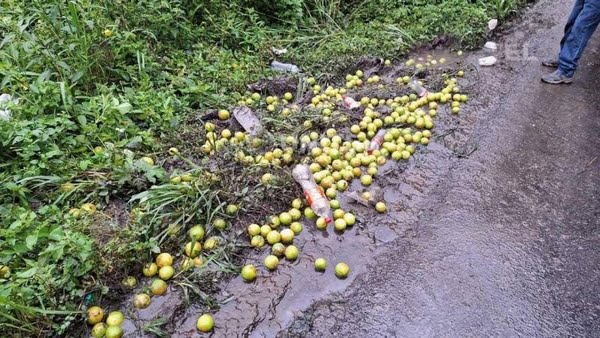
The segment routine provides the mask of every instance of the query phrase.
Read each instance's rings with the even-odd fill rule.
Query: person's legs
[[[571,32],[573,26],[578,16],[583,8],[585,0],[576,0],[572,10],[566,24],[564,28],[564,34],[560,42],[560,50],[562,50],[564,44]],[[542,65],[553,68],[557,68],[559,63],[558,56],[556,58],[548,59],[542,61]]]
[[[576,0],[573,8],[565,26],[564,30],[564,34],[560,42],[560,49],[562,50],[564,44],[571,32],[572,28],[584,5],[585,0]]]
[[[559,56],[559,70],[568,77],[572,77],[577,67],[578,62],[590,38],[600,23],[600,0],[585,0],[583,8],[577,17],[572,27],[569,35],[565,40]]]

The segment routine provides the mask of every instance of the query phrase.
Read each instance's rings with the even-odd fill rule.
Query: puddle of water
[[[343,209],[357,214],[357,224],[343,233],[334,232],[331,228],[327,231],[320,231],[315,228],[313,221],[303,221],[304,230],[293,242],[301,251],[298,261],[292,262],[282,259],[276,271],[270,272],[263,267],[262,261],[268,253],[266,249],[247,261],[257,266],[258,276],[254,283],[246,283],[240,278],[235,278],[224,285],[221,294],[216,297],[221,301],[230,300],[214,313],[215,329],[211,336],[216,337],[244,336],[259,337],[271,337],[287,327],[291,322],[314,302],[331,294],[342,291],[359,275],[367,271],[371,258],[387,249],[386,244],[397,238],[412,235],[411,227],[418,219],[419,209],[427,195],[427,191],[432,188],[441,173],[448,171],[452,161],[448,161],[450,150],[433,142],[426,151],[419,150],[417,157],[407,164],[390,161],[380,168],[381,176],[376,178],[376,183],[382,186],[382,198],[388,206],[389,212],[378,215],[373,209],[351,201],[346,195],[352,190],[367,191],[358,180],[353,181],[349,192],[337,194]],[[145,337],[141,328],[145,323],[160,318],[168,319],[176,330],[171,337],[191,337],[200,336],[195,327],[196,320],[202,313],[203,307],[193,305],[181,314],[176,312],[182,301],[182,297],[177,289],[171,288],[165,296],[153,297],[149,307],[131,314],[132,320],[123,328],[128,336]],[[345,261],[351,268],[351,274],[347,279],[341,280],[334,276],[335,263]],[[326,272],[322,273],[314,271],[314,260],[318,257],[327,258],[328,264]]]
[[[266,253],[255,263],[260,273],[255,283],[245,283],[239,278],[230,281],[225,288],[225,295],[234,295],[233,300],[226,304],[214,315],[218,328],[214,333],[219,336],[247,335],[254,336],[273,336],[291,322],[297,313],[311,305],[314,300],[322,298],[331,293],[343,290],[359,274],[366,271],[366,264],[374,250],[371,239],[362,235],[358,224],[341,234],[335,232],[331,229],[325,232],[314,229],[313,222],[304,222],[305,231],[294,241],[301,251],[299,259],[294,262],[281,260],[276,272],[269,272],[261,265]],[[183,329],[183,333],[177,333],[172,337],[187,337],[194,329],[195,321],[202,314],[192,307],[186,314],[186,318],[179,326]],[[335,264],[343,261],[351,266],[350,276],[344,280],[338,279],[334,273]],[[324,273],[314,271],[314,260],[319,257],[325,257],[329,263],[327,269]]]
[[[371,258],[387,249],[386,244],[411,231],[411,226],[418,218],[418,214],[415,210],[426,196],[426,191],[432,187],[439,173],[447,171],[451,163],[448,159],[449,150],[440,145],[432,147],[421,161],[411,161],[408,166],[402,163],[389,162],[380,170],[396,176],[380,177],[378,184],[383,184],[383,198],[391,211],[385,214],[377,214],[372,208],[353,203],[343,193],[337,196],[345,211],[354,211],[358,218],[358,224],[341,235],[333,231],[322,232],[314,228],[314,222],[304,221],[304,232],[294,241],[301,250],[300,258],[295,262],[282,261],[275,272],[268,272],[262,265],[262,259],[267,255],[266,251],[252,261],[259,269],[259,276],[254,283],[245,283],[239,278],[232,280],[225,286],[221,299],[226,299],[233,295],[233,299],[214,314],[216,328],[212,336],[219,337],[239,336],[266,337],[274,336],[286,327],[316,300],[325,298],[330,294],[341,291],[349,285],[359,275],[367,270]],[[195,334],[195,321],[202,314],[199,308],[193,307],[187,310],[181,321],[176,325],[181,329],[172,337],[188,337]],[[335,264],[341,261],[348,263],[352,271],[348,279],[342,280],[335,277],[334,270]],[[313,262],[318,257],[324,257],[329,261],[326,273],[315,272]],[[357,180],[351,184],[351,190],[365,190]],[[398,183],[388,184],[389,180]]]
[[[181,306],[183,299],[180,289],[172,287],[170,284],[168,290],[163,296],[152,296],[150,305],[144,309],[135,309],[133,306],[133,299],[136,294],[142,292],[149,287],[153,279],[149,278],[145,278],[141,280],[141,285],[136,288],[136,292],[131,294],[127,301],[121,305],[119,310],[124,313],[126,318],[122,326],[125,337],[156,337],[152,334],[144,333],[143,327],[153,321],[162,319],[168,322],[174,319],[177,311]]]

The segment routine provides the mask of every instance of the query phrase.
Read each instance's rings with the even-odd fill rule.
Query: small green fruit
[[[209,332],[213,329],[214,325],[214,321],[213,317],[209,314],[202,314],[198,319],[196,325],[197,329],[201,332]]]
[[[270,270],[274,270],[276,269],[278,264],[279,264],[279,258],[274,255],[269,255],[265,258],[264,263],[265,267]]]
[[[299,250],[296,246],[292,245],[291,245],[286,248],[284,253],[287,260],[293,261],[296,260],[299,254]]]
[[[325,258],[317,258],[314,263],[315,269],[316,271],[320,271],[321,272],[326,270],[327,266],[327,262]]]
[[[349,266],[345,263],[343,262],[341,262],[337,264],[335,268],[335,273],[338,278],[343,279],[347,277],[350,271],[350,270]]]
[[[241,277],[247,282],[251,282],[255,280],[256,278],[256,269],[254,265],[250,264],[244,266],[241,271]]]

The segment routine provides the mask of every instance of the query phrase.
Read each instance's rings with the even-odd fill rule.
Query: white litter
[[[352,109],[360,107],[360,103],[359,103],[352,98],[352,97],[344,95],[343,98],[343,105],[347,108]]]
[[[233,114],[235,118],[240,124],[249,134],[253,136],[257,136],[261,134],[264,129],[262,123],[250,108],[243,106],[242,107],[238,107],[233,110]]]
[[[273,53],[279,56],[286,54],[288,52],[287,48],[280,49],[273,47],[271,49]]]
[[[497,27],[498,23],[498,20],[496,19],[491,19],[488,23],[488,28],[491,32],[493,30]]]
[[[292,64],[279,62],[274,60],[271,64],[271,68],[275,70],[283,72],[298,73],[299,69],[296,65]]]
[[[10,121],[11,113],[7,106],[10,103],[16,103],[16,99],[15,101],[10,94],[4,94],[0,95],[0,119],[8,121],[9,119]]]
[[[495,51],[497,50],[497,44],[495,42],[489,41],[485,43],[484,48],[489,49]]]
[[[492,56],[487,56],[489,57],[480,58],[478,61],[479,65],[484,66],[490,66],[494,65],[497,61],[496,57]]]

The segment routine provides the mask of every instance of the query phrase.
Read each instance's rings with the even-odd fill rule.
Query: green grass
[[[250,207],[266,192],[257,182],[265,168],[228,166],[239,148],[228,148],[220,179],[216,180],[198,146],[198,140],[189,139],[201,125],[193,122],[193,116],[208,109],[231,107],[245,94],[247,84],[274,74],[267,66],[273,57],[271,46],[290,50],[281,60],[298,64],[307,74],[338,74],[359,57],[367,55],[399,59],[412,48],[442,34],[452,37],[456,47],[473,47],[481,44],[489,18],[508,19],[523,2],[517,1],[420,0],[410,1],[394,0],[354,1],[328,0],[227,1],[209,0],[137,1],[73,0],[60,2],[0,0],[0,90],[20,99],[12,108],[12,121],[0,123],[0,266],[9,266],[11,275],[0,276],[0,335],[42,336],[64,333],[81,320],[80,311],[91,302],[110,301],[109,287],[114,287],[126,274],[139,274],[140,266],[161,248],[180,248],[184,232],[194,223],[209,224],[216,215],[224,218],[223,209],[227,203],[240,203],[253,221],[265,216]],[[300,122],[317,116],[304,109],[300,115],[284,120],[275,116],[264,116],[266,125],[287,135],[300,133]],[[273,211],[294,194],[286,170],[280,170],[280,185],[272,192],[282,200],[273,201],[269,211]],[[191,158],[178,162],[166,156],[166,149],[175,144]],[[216,261],[222,274],[236,270],[226,251]],[[193,275],[181,280],[190,294],[204,294],[192,285],[206,277]],[[183,185],[170,183],[170,176],[188,172],[194,180]],[[92,203],[102,209],[95,213],[82,212],[83,203]],[[145,329],[162,335],[161,323],[153,323]],[[267,142],[284,146],[279,135],[269,135]],[[155,159],[155,166],[140,160],[144,155]]]

